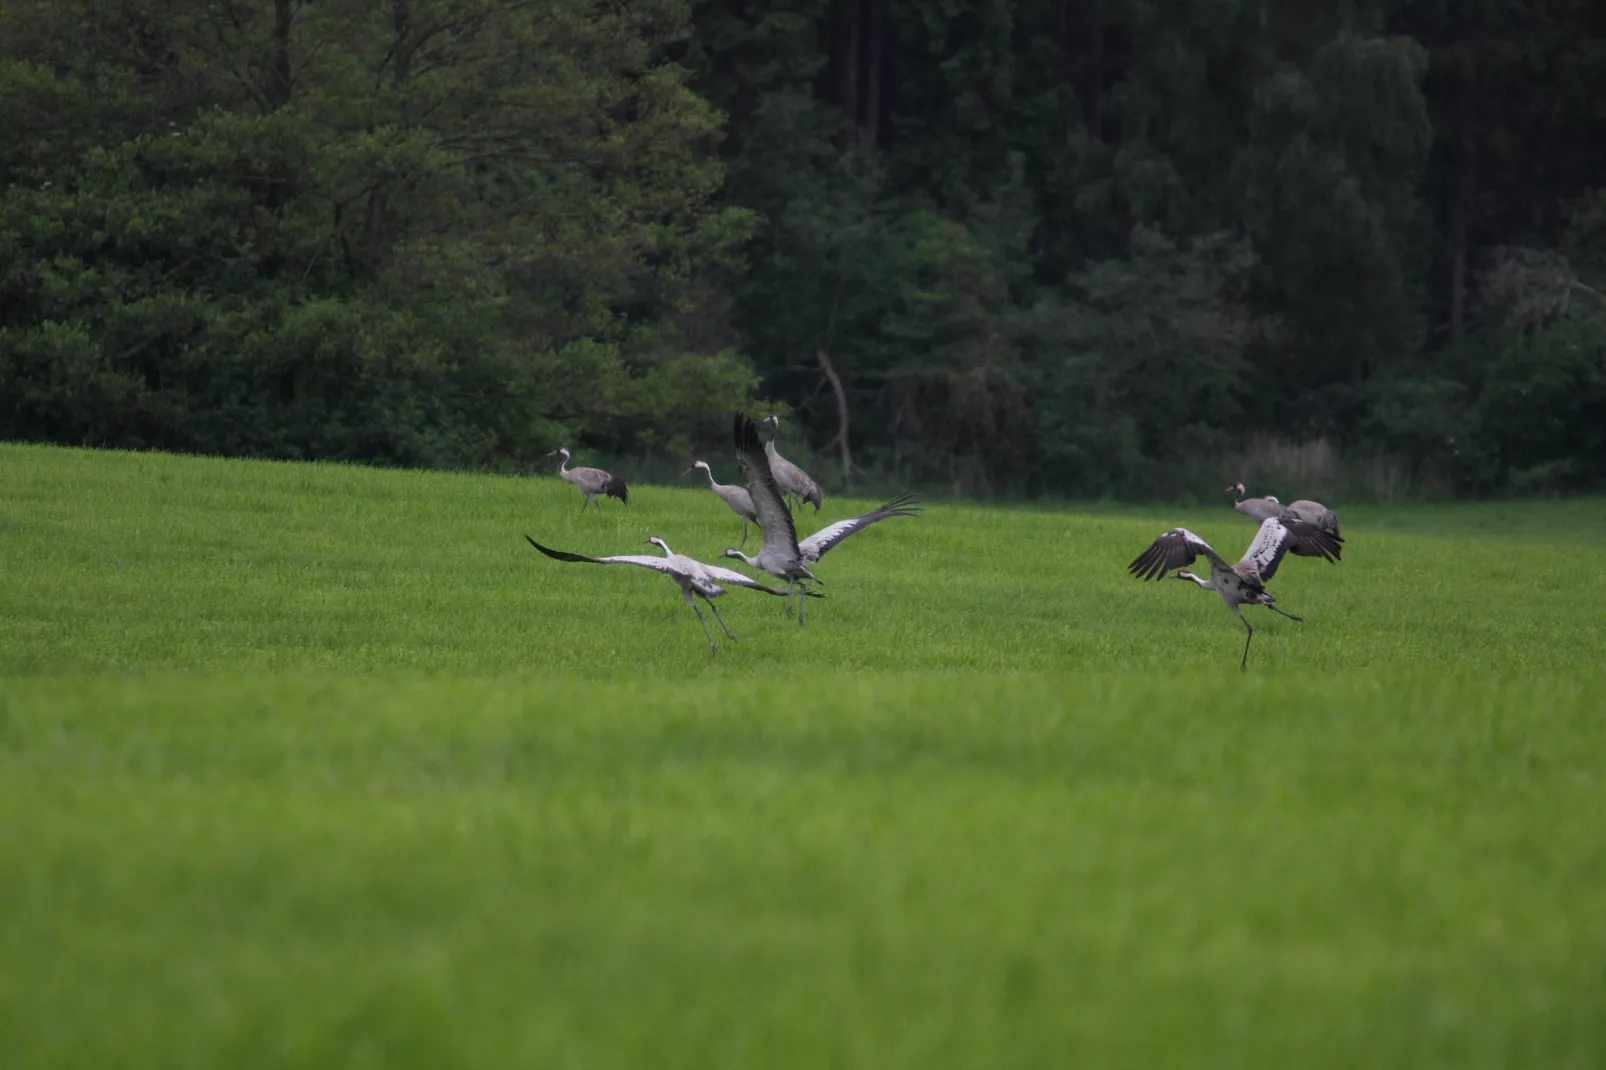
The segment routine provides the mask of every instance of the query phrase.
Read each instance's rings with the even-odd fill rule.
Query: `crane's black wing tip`
[[[572,562],[595,563],[595,559],[576,554],[551,549],[538,543],[526,533],[525,538],[533,547],[545,555],[557,560]]]

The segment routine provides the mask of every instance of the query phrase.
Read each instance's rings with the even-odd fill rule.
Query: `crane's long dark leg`
[[[742,534],[741,541],[739,544],[739,548],[745,547],[745,543],[749,535],[749,522],[743,517],[742,524]]]
[[[799,579],[797,581],[797,617],[800,628],[804,621],[804,605],[806,601],[807,594],[807,590],[803,580]]]
[[[694,611],[703,629],[711,651],[717,653],[717,648],[706,625],[706,621],[690,592],[683,590],[683,596]]]
[[[587,507],[592,503],[592,499],[588,495],[583,495],[582,514],[586,511]]]
[[[1253,630],[1247,619],[1240,614],[1239,618],[1244,624],[1246,628],[1246,640],[1241,663],[1241,670],[1246,670],[1247,664],[1247,656],[1252,638]]]
[[[1280,609],[1275,606],[1267,605],[1267,608],[1290,619],[1303,623],[1303,618]]]
[[[705,601],[710,607],[716,618],[725,632],[733,642],[737,641],[737,637],[731,631],[726,623],[723,619],[713,601],[705,597]]]

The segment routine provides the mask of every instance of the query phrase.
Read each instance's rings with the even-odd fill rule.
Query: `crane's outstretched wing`
[[[1302,551],[1304,556],[1319,556],[1333,561],[1338,551],[1338,545],[1330,534],[1289,514],[1279,517],[1270,517],[1262,522],[1255,538],[1238,564],[1253,564],[1263,584],[1272,579],[1286,553],[1291,549]]]
[[[1129,565],[1129,571],[1141,580],[1160,579],[1168,570],[1188,567],[1199,556],[1206,556],[1214,570],[1219,568],[1225,570],[1231,566],[1201,538],[1187,529],[1178,527],[1171,529],[1160,536]]]
[[[821,529],[799,543],[800,552],[808,559],[817,560],[838,543],[849,536],[878,521],[895,516],[919,516],[919,507],[911,505],[915,500],[915,495],[906,493],[861,516],[836,522]]]
[[[550,549],[538,543],[530,536],[526,535],[527,541],[538,550],[553,559],[570,562],[606,564],[626,564],[649,568],[668,575],[680,575],[679,571],[673,568],[666,558],[643,555],[632,555],[597,558]]]
[[[786,596],[788,592],[775,589],[727,568],[699,562],[709,578],[718,583],[740,586],[779,596]],[[806,591],[805,594],[810,597],[826,597],[822,594]]]
[[[764,547],[799,557],[795,527],[790,510],[783,500],[755,425],[744,413],[737,412],[733,424],[734,445],[748,472],[747,489],[752,500]]]

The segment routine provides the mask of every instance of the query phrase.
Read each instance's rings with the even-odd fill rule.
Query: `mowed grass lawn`
[[[737,539],[741,525],[707,489],[633,488],[631,505],[586,512],[560,482],[0,446],[0,1047],[5,1067],[210,1067],[1592,1067],[1606,1062],[1606,502],[1340,510],[1348,540],[1342,565],[1289,558],[1271,587],[1304,626],[1258,610],[1248,673],[1237,670],[1243,632],[1214,595],[1174,581],[1138,584],[1124,567],[1157,533],[1183,522],[1236,560],[1255,528],[1222,502],[1200,509],[988,508],[939,502],[856,535],[827,556],[805,629],[783,618],[779,599],[734,589],[719,605],[740,640],[713,657],[671,582],[643,570],[559,564],[522,539],[589,554],[646,553],[649,532],[706,561]],[[830,499],[802,533],[875,503]]]

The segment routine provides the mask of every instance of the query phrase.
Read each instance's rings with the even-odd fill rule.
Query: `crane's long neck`
[[[1214,584],[1187,570],[1181,570],[1176,574],[1175,578],[1180,579],[1190,580],[1203,588],[1210,589],[1214,589]]]
[[[711,488],[717,492],[720,488],[720,486],[716,481],[712,475],[711,468],[703,465],[703,469],[708,478]]]
[[[559,452],[560,458],[560,466],[559,470],[561,475],[567,475],[567,465],[569,461],[569,453],[565,450]]]
[[[751,557],[747,555],[739,550],[732,550],[727,553],[739,558],[750,567],[759,568],[756,557]]]

